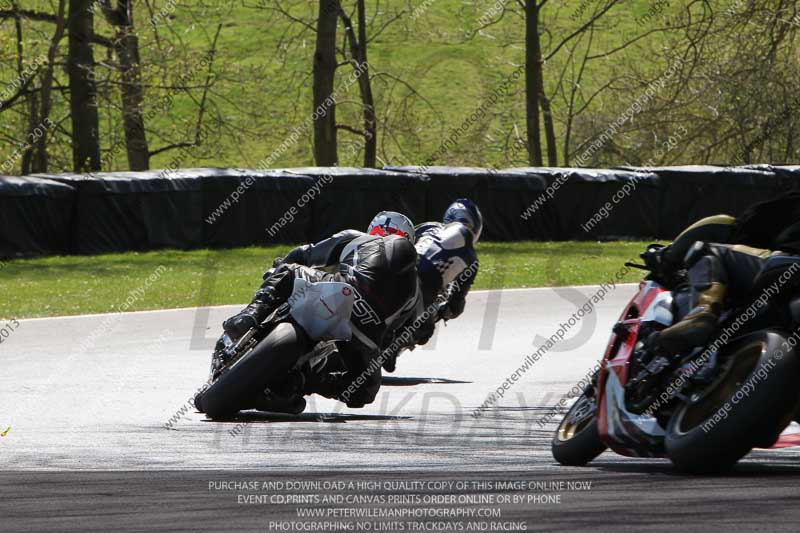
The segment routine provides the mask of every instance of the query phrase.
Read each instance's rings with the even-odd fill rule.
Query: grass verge
[[[246,303],[260,284],[261,276],[274,257],[283,255],[292,247],[286,246],[240,248],[227,250],[165,250],[142,253],[109,254],[94,256],[57,256],[0,263],[0,293],[6,296],[0,302],[0,318],[9,319]],[[477,249],[481,265],[474,289],[488,289],[597,284],[607,281],[619,270],[625,261],[635,260],[647,244],[643,242],[530,242],[498,243],[479,243]],[[630,271],[624,281],[634,282],[641,278],[641,272]]]

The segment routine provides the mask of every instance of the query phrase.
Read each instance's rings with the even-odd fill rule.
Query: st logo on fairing
[[[353,306],[353,315],[357,317],[360,323],[365,325],[372,324],[378,325],[382,322],[379,316],[363,297],[357,289],[353,288],[353,291],[355,295],[355,300]]]

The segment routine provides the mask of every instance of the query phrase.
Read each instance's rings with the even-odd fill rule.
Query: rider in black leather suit
[[[356,298],[351,319],[352,341],[339,343],[339,357],[330,356],[325,366],[309,375],[302,392],[315,393],[345,401],[349,407],[360,407],[373,401],[381,384],[380,360],[372,364],[380,355],[380,348],[387,333],[404,321],[417,305],[419,290],[416,269],[416,254],[413,244],[406,238],[396,235],[385,236],[361,234],[341,247],[339,263],[335,273],[329,273],[303,265],[283,263],[267,274],[253,301],[240,313],[224,323],[225,331],[234,338],[241,335],[241,326],[248,329],[288,299],[293,289],[295,278],[299,277],[313,282],[332,281],[349,283],[354,289]],[[360,376],[362,382],[353,390],[351,386]],[[343,398],[342,393],[349,389],[348,393]]]
[[[782,269],[782,255],[797,255],[800,251],[800,194],[790,193],[778,198],[753,205],[737,219],[723,215],[706,218],[692,225],[661,252],[662,261],[667,268],[686,268],[691,292],[692,309],[684,318],[661,332],[652,341],[658,350],[669,354],[684,353],[708,342],[715,331],[721,313],[727,306],[744,304],[750,296],[758,280],[768,278],[773,268]]]

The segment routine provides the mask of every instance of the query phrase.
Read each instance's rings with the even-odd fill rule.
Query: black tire
[[[562,420],[551,442],[551,449],[553,456],[560,464],[568,466],[584,466],[605,451],[606,446],[600,439],[597,426],[596,405],[594,399],[587,397],[585,392],[573,405]],[[585,411],[586,415],[581,415],[578,411]]]
[[[304,331],[296,323],[284,322],[275,327],[253,350],[226,372],[206,390],[195,397],[195,405],[199,411],[203,412],[212,419],[225,418],[235,414],[242,409],[252,407],[254,400],[268,384],[271,376],[275,379],[281,379],[287,374],[298,358],[306,352],[310,342]]]
[[[665,440],[666,453],[675,466],[682,472],[698,474],[720,473],[729,469],[755,446],[771,446],[791,420],[798,398],[798,378],[800,374],[800,361],[794,349],[786,349],[786,335],[775,331],[761,331],[735,341],[724,351],[734,356],[723,358],[723,373],[717,380],[701,392],[704,396],[694,403],[685,403],[673,414],[668,425]]]

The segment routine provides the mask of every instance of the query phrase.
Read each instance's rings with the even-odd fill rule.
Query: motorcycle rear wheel
[[[287,374],[300,356],[307,352],[310,342],[302,328],[291,322],[285,322],[278,325],[251,351],[224,373],[206,390],[195,397],[195,405],[197,409],[213,419],[230,417],[239,411],[253,406],[256,398],[263,390],[270,378],[279,379]]]
[[[762,331],[744,338],[731,346],[733,353],[728,357],[720,377],[702,392],[702,397],[695,402],[688,402],[679,407],[670,419],[665,438],[666,453],[674,465],[682,472],[698,474],[720,473],[728,470],[755,446],[771,446],[791,420],[798,397],[797,379],[800,374],[800,362],[794,350],[785,350],[783,344],[786,340],[784,334],[774,331]]]
[[[568,466],[584,466],[605,451],[606,446],[600,439],[597,426],[596,405],[595,400],[587,396],[585,391],[572,406],[562,420],[552,439],[551,448],[553,456],[560,464]]]

